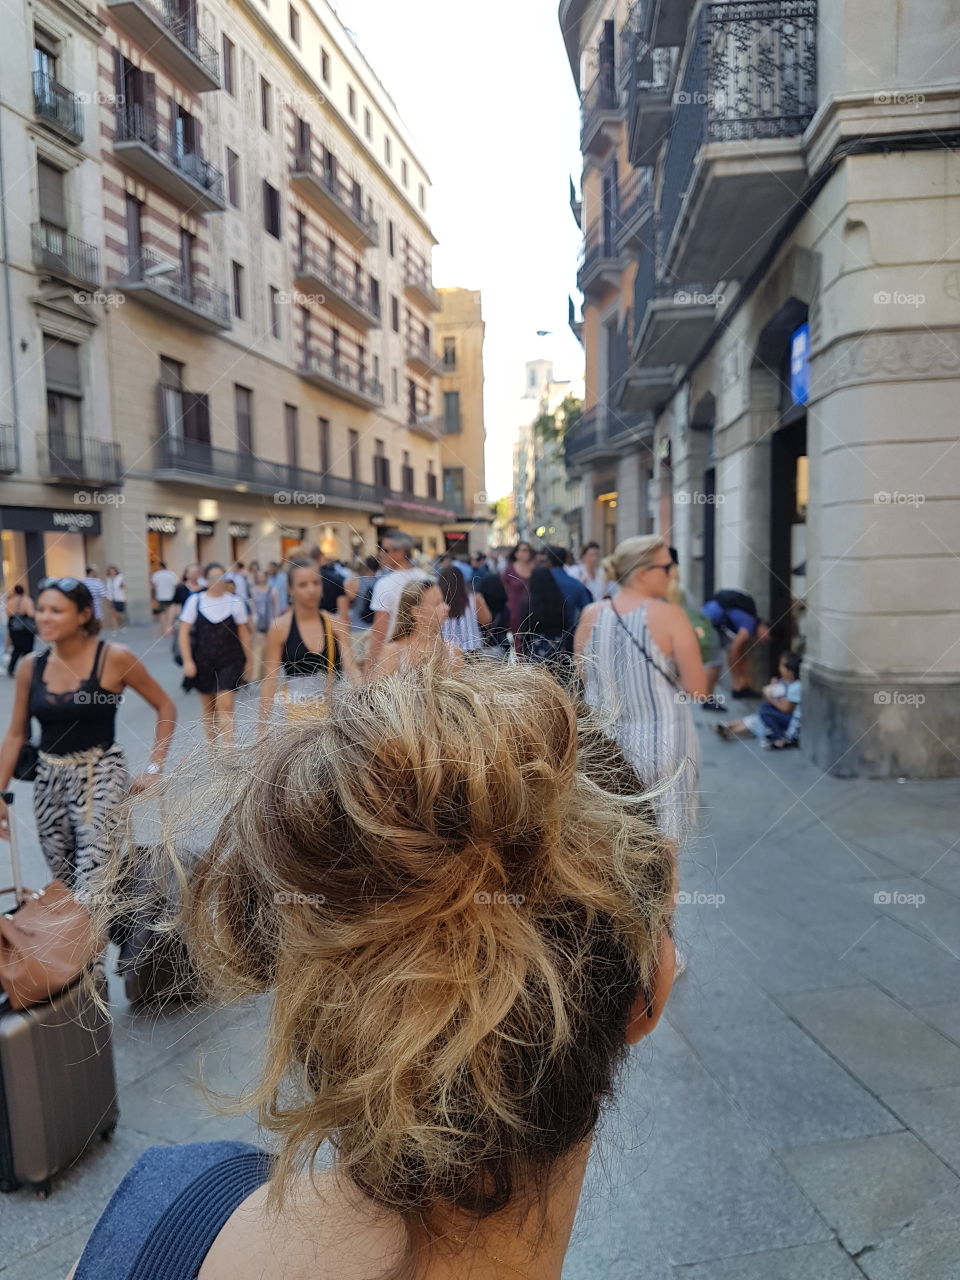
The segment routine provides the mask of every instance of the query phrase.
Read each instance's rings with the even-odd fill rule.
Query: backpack
[[[363,579],[363,585],[357,599],[357,616],[360,622],[371,627],[375,619],[375,614],[371,607],[376,578]]]
[[[726,589],[715,592],[713,599],[726,611],[737,609],[758,618],[760,616],[753,597],[746,593],[731,589]]]

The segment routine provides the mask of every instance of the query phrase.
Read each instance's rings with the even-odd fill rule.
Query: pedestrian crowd
[[[675,552],[657,535],[626,538],[606,557],[589,542],[575,564],[564,548],[522,542],[500,555],[447,553],[427,564],[407,533],[386,533],[378,554],[348,566],[313,547],[285,562],[157,566],[151,576],[152,612],[163,652],[182,668],[182,691],[197,694],[208,751],[201,780],[219,789],[193,811],[221,825],[205,853],[168,840],[148,850],[119,835],[135,797],[162,796],[178,708],[140,659],[101,630],[124,631],[128,599],[122,570],[42,580],[35,601],[20,583],[5,598],[14,709],[0,752],[0,837],[12,837],[11,778],[32,782],[35,825],[51,876],[93,913],[92,951],[76,974],[103,1004],[106,948],[145,904],[131,896],[145,858],[165,868],[146,882],[182,886],[174,917],[208,993],[277,991],[264,1078],[255,1099],[279,1141],[275,1155],[231,1142],[147,1152],[106,1208],[74,1276],[135,1275],[142,1249],[177,1239],[178,1208],[188,1188],[198,1215],[177,1272],[300,1274],[306,1257],[340,1257],[337,1224],[363,1241],[367,1270],[334,1266],[336,1275],[399,1275],[411,1261],[454,1246],[490,1266],[540,1259],[535,1274],[558,1277],[593,1127],[626,1047],[655,1026],[677,968],[670,923],[683,841],[696,824],[699,748],[691,705],[723,711],[717,680],[726,661],[731,699],[763,698],[757,711],[714,727],[722,741],[757,735],[778,751],[799,742],[801,685],[797,655],[782,655],[777,679],[755,694],[750,663],[771,632],[748,594],[726,589],[696,608],[684,597]],[[132,779],[116,735],[117,713],[131,691],[155,713],[150,762]],[[317,1148],[335,1137],[341,1180],[324,1184],[326,1212],[313,1237],[282,1230],[318,1188],[307,1174]],[[258,735],[234,751],[237,691],[256,686]],[[533,1191],[559,1235],[546,1250],[521,1211]]]

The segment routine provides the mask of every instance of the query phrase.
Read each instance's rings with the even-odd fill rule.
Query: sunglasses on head
[[[84,585],[80,580],[73,577],[63,577],[61,578],[46,578],[41,580],[39,584],[39,590],[56,589],[64,593],[69,593]]]

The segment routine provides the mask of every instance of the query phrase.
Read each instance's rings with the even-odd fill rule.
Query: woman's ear
[[[672,937],[665,931],[661,940],[660,957],[649,992],[640,991],[631,1008],[625,1034],[626,1043],[631,1046],[637,1043],[657,1026],[672,989],[676,967],[676,950]]]

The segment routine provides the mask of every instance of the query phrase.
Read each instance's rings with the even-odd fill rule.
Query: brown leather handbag
[[[21,1010],[48,1000],[76,980],[101,949],[90,914],[62,881],[55,879],[38,893],[25,890],[25,899],[18,910],[0,916],[0,983],[12,1009]]]

